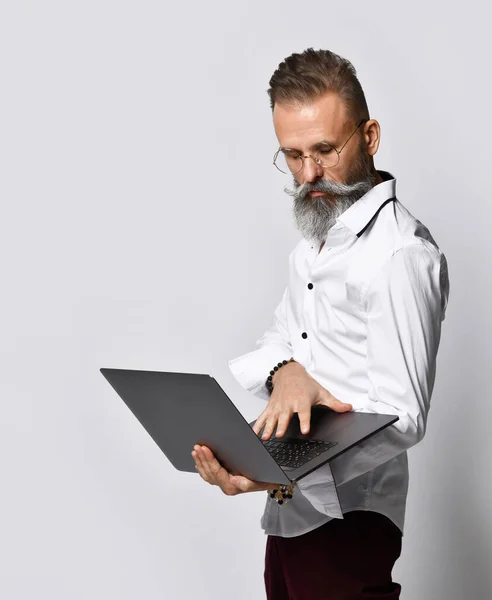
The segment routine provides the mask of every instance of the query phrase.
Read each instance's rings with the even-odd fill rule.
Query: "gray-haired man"
[[[399,599],[401,586],[392,581],[391,571],[400,554],[408,483],[407,449],[419,442],[425,434],[428,411],[436,374],[436,357],[450,289],[445,258],[428,230],[396,197],[396,179],[388,172],[375,170],[373,158],[380,144],[380,125],[370,118],[365,97],[352,64],[330,51],[309,49],[284,60],[272,76],[268,90],[279,148],[275,154],[275,166],[290,178],[295,223],[303,237],[289,256],[289,279],[270,327],[258,341],[256,349],[229,362],[230,368],[243,387],[269,402],[254,426],[257,435],[264,426],[263,439],[282,437],[293,414],[297,412],[304,432],[309,430],[311,406],[321,403],[339,412],[350,410],[399,415],[398,422],[298,482],[292,497],[279,505],[275,482],[253,482],[243,477],[234,477],[223,469],[208,448],[196,446],[193,453],[201,477],[229,495],[265,489],[269,492],[261,525],[268,535],[265,566],[265,580],[268,600]],[[273,366],[289,361],[269,376]]]

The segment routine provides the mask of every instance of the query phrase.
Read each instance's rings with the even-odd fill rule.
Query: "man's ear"
[[[380,139],[380,127],[379,123],[375,119],[371,119],[365,123],[362,134],[365,147],[366,147],[367,152],[370,156],[374,156],[377,152],[379,147]]]

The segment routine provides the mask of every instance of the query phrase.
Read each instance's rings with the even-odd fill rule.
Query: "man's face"
[[[293,176],[293,189],[285,191],[294,197],[294,215],[298,228],[306,238],[320,242],[325,240],[328,231],[343,212],[374,186],[377,178],[364,140],[356,132],[344,147],[337,165],[332,168],[323,169],[310,158],[304,159],[304,168]],[[358,125],[347,116],[345,107],[337,95],[329,93],[316,100],[297,107],[276,104],[273,113],[274,128],[281,147],[295,150],[304,155],[313,153],[315,144],[323,141],[328,142],[339,151]]]

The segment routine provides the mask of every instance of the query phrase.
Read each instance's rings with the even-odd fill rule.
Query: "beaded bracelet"
[[[276,371],[277,371],[283,366],[294,360],[292,357],[289,361],[285,360],[281,362],[280,362],[275,366],[273,368],[270,372],[270,374],[267,378],[266,382],[266,386],[270,393],[273,391],[273,383],[272,378]]]
[[[290,485],[280,485],[279,489],[275,489],[269,492],[270,498],[275,499],[278,504],[282,505],[287,502],[293,497],[294,487],[295,483]]]

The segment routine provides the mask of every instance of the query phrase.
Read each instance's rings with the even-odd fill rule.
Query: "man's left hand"
[[[195,461],[195,465],[202,479],[208,483],[220,487],[223,493],[227,495],[232,496],[243,493],[258,491],[272,491],[280,486],[272,483],[256,482],[242,476],[234,476],[227,471],[218,461],[211,450],[205,446],[195,445],[192,454]]]
[[[316,405],[323,405],[338,413],[351,411],[353,407],[350,403],[345,403],[336,398],[325,388],[318,383],[305,369],[302,364],[292,361],[276,371],[273,377],[274,388],[267,406],[260,415],[253,426],[254,432],[258,435],[264,426],[262,440],[269,440],[276,428],[275,436],[279,438],[284,435],[294,413],[298,414],[302,434],[309,434],[310,428],[311,408]]]

